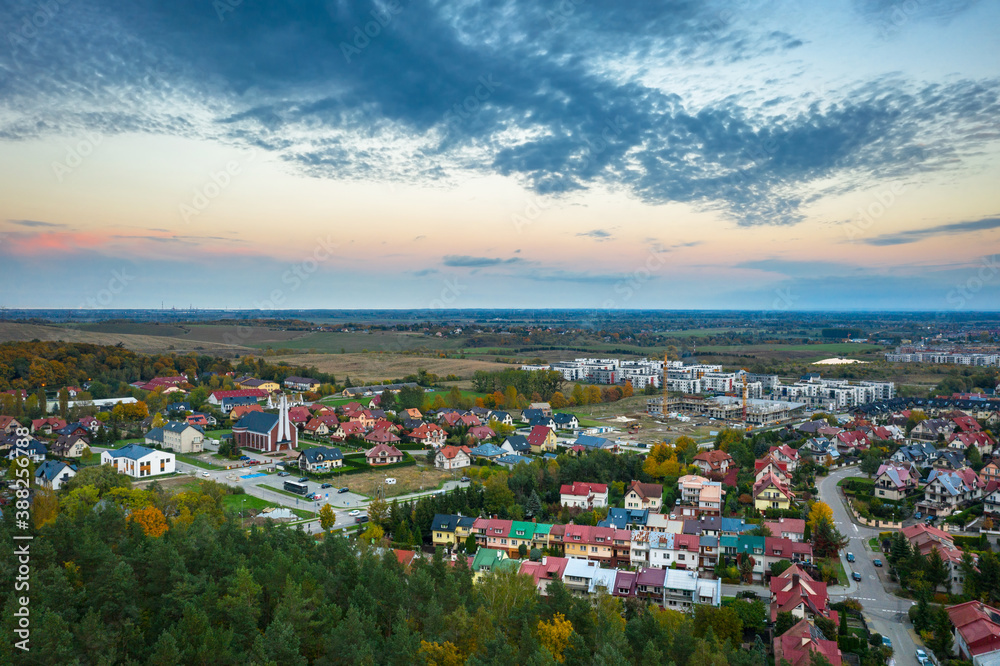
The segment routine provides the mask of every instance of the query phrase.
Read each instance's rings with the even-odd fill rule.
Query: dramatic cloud
[[[961,234],[982,231],[988,231],[1000,228],[1000,217],[990,217],[977,220],[960,222],[938,225],[921,229],[908,230],[896,233],[882,235],[862,240],[867,244],[877,246],[887,246],[908,244],[937,236]]]
[[[542,194],[556,195],[597,186],[623,190],[648,203],[684,202],[700,209],[717,211],[742,225],[789,224],[803,220],[803,208],[823,193],[860,187],[871,179],[956,168],[984,143],[983,119],[1000,114],[997,80],[956,80],[934,83],[896,79],[861,80],[825,95],[788,95],[794,73],[788,71],[780,93],[703,94],[653,83],[646,69],[734,66],[801,49],[804,40],[783,30],[763,28],[715,2],[617,3],[606,0],[557,4],[529,2],[432,4],[385,2],[210,3],[200,0],[71,3],[54,5],[56,15],[39,29],[21,30],[38,7],[32,0],[15,0],[0,11],[4,25],[15,26],[9,52],[0,56],[0,139],[17,140],[57,133],[149,133],[179,135],[265,149],[304,174],[322,178],[397,179],[420,183],[479,173],[507,175]],[[953,17],[973,3],[925,2],[907,21]],[[858,2],[861,15],[893,15],[913,3]]]

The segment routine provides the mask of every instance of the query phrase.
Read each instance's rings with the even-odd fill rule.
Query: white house
[[[59,490],[67,481],[76,475],[76,469],[66,463],[58,461],[46,460],[35,470],[35,480],[38,485],[49,489],[55,491]]]
[[[155,450],[135,444],[129,444],[121,449],[101,452],[101,464],[108,464],[114,466],[119,473],[126,474],[135,478],[143,478],[151,476],[174,473],[175,469],[175,457],[173,453]]]
[[[607,484],[576,482],[572,484],[562,485],[560,491],[562,505],[568,507],[577,507],[587,509],[591,509],[595,507],[606,507],[608,503],[608,488]]]
[[[445,446],[436,454],[434,463],[436,468],[447,470],[458,469],[471,466],[471,456],[468,447],[462,446]]]

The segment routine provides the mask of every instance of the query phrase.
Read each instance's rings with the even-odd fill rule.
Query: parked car
[[[349,512],[350,517],[351,516],[356,516],[360,515],[361,511],[356,509]]]
[[[873,560],[873,565],[876,567],[882,567],[883,565],[881,560],[877,558]]]
[[[207,472],[203,472],[202,476],[206,477],[210,477],[211,476],[209,472],[205,471]]]
[[[470,480],[470,478],[466,476],[463,476],[460,480],[460,482],[469,482]]]
[[[930,662],[928,654],[922,649],[918,648],[915,653],[916,658],[920,666],[924,666]]]
[[[343,487],[339,489],[338,490],[337,492],[341,494],[349,491],[348,487]]]
[[[301,477],[297,480],[301,483],[305,483],[309,481],[309,478],[307,477]]]
[[[922,513],[918,511],[914,513],[914,518],[918,520],[922,518]]]
[[[285,477],[290,476],[290,473],[286,471],[281,471],[283,472],[278,472],[277,476],[281,477]]]
[[[323,489],[332,488],[333,486],[332,484],[328,483],[323,483],[325,484],[321,484],[320,488]]]
[[[852,572],[851,576],[853,580],[859,582],[863,579],[862,578],[861,574],[857,572]]]
[[[312,498],[315,501],[320,501],[323,499],[322,495],[318,494],[314,494]]]
[[[855,557],[852,553],[848,552],[846,556],[847,561],[850,562],[855,562]]]
[[[369,521],[369,517],[367,515],[363,515],[355,518],[355,520],[356,524],[360,524],[365,523]]]
[[[882,642],[884,646],[889,648],[892,649],[892,643],[890,639],[886,636],[882,635]]]
[[[392,477],[390,477],[385,479],[385,483],[388,485],[395,485],[396,483],[396,478]]]

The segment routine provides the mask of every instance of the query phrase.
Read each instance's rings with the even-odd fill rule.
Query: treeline
[[[30,594],[31,650],[23,653],[9,640],[0,643],[0,662],[16,664],[128,663],[171,666],[178,664],[387,665],[435,664],[530,665],[649,664],[759,666],[764,658],[763,650],[739,651],[744,624],[732,611],[705,607],[693,616],[599,594],[594,602],[573,595],[558,581],[550,582],[545,599],[537,595],[533,579],[508,570],[486,575],[476,584],[464,558],[451,565],[440,556],[416,560],[405,570],[391,549],[330,535],[319,544],[305,532],[274,524],[242,530],[238,516],[222,511],[222,499],[212,484],[177,495],[101,486],[102,479],[89,479],[58,497],[63,509],[32,531]],[[12,637],[16,624],[14,532],[10,511],[0,525],[0,600],[4,607],[1,631]]]
[[[484,393],[505,392],[508,387],[513,387],[518,394],[530,396],[537,393],[543,400],[547,400],[562,387],[565,381],[561,373],[549,370],[529,371],[512,368],[491,372],[479,370],[475,372],[472,379],[472,385],[475,392]]]

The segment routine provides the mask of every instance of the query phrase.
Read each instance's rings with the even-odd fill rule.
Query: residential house
[[[281,387],[276,381],[259,379],[251,377],[244,377],[234,381],[234,384],[241,389],[256,389],[270,393],[280,391]]]
[[[836,640],[828,640],[820,629],[806,619],[802,619],[787,631],[773,639],[773,650],[775,663],[787,663],[791,666],[809,666],[813,658],[813,654],[819,654],[829,663],[834,666],[841,666],[844,662]]]
[[[459,469],[470,466],[472,460],[469,447],[463,446],[443,446],[436,455],[434,463],[437,468],[445,470]]]
[[[930,466],[938,453],[937,449],[931,444],[927,442],[915,442],[914,444],[901,446],[889,459],[898,462],[905,462],[914,464],[921,468]]]
[[[560,489],[560,499],[562,506],[589,509],[596,507],[606,507],[608,503],[608,488],[607,484],[575,482],[571,484],[562,485]]]
[[[995,443],[988,433],[980,431],[975,432],[970,432],[952,433],[947,438],[950,447],[964,452],[971,446],[975,447],[981,456],[987,456],[993,454]]]
[[[960,659],[979,665],[995,665],[1000,659],[1000,609],[988,606],[977,600],[974,600],[946,608],[948,615],[954,628],[954,647]]]
[[[343,466],[343,455],[340,448],[315,446],[305,449],[301,451],[298,459],[299,466],[302,471],[319,474],[325,474]]]
[[[30,430],[31,434],[39,434],[50,435],[54,432],[67,426],[66,421],[57,417],[48,417],[46,418],[35,419],[31,421]]]
[[[32,437],[26,444],[20,445],[18,443],[19,438],[15,435],[8,435],[0,441],[0,450],[6,451],[6,457],[11,460],[17,457],[25,456],[37,464],[45,461],[48,452],[46,446],[38,440]]]
[[[474,458],[484,458],[490,460],[494,460],[505,454],[504,450],[492,443],[485,443],[471,449],[469,453]]]
[[[956,429],[956,424],[946,419],[930,419],[919,422],[910,432],[910,438],[912,439],[931,442],[939,440],[945,440]]]
[[[582,447],[582,451],[605,450],[611,450],[616,448],[615,443],[605,438],[589,435],[579,435],[574,442],[574,448],[577,446]]]
[[[199,427],[185,423],[171,421],[164,424],[162,428],[162,440],[160,444],[162,448],[184,454],[203,452],[204,442],[204,431]],[[148,433],[146,442],[149,443]]]
[[[798,619],[807,618],[811,620],[820,617],[839,623],[838,613],[830,608],[826,583],[816,581],[797,564],[793,564],[781,574],[771,578],[770,585],[771,598],[770,611],[770,618],[773,623],[780,612],[788,612]]]
[[[697,570],[700,556],[699,534],[682,534],[666,532],[648,532],[648,562],[651,567],[660,568],[672,568]]]
[[[950,585],[939,588],[945,590],[949,588],[954,591],[961,590],[964,582],[964,574],[962,566],[962,551],[955,546],[953,537],[950,533],[923,523],[903,528],[902,533],[910,544],[912,550],[926,557],[932,550],[936,550],[948,568]]]
[[[445,548],[451,548],[457,544],[456,533],[457,524],[460,516],[448,514],[435,514],[431,524],[432,542],[434,546],[441,546]]]
[[[519,464],[530,464],[533,460],[528,457],[516,454],[505,454],[494,459],[494,462],[509,469],[512,469]]]
[[[303,434],[315,437],[324,437],[330,435],[330,428],[328,424],[322,420],[314,417],[309,420],[303,427]]]
[[[295,391],[304,391],[313,392],[318,391],[320,384],[318,380],[311,378],[295,376],[290,376],[285,378],[283,383],[285,388]]]
[[[984,514],[988,514],[995,519],[1000,516],[1000,481],[990,481],[987,486],[984,492]]]
[[[236,422],[246,414],[250,412],[262,412],[264,411],[263,407],[255,403],[251,405],[238,405],[231,409],[229,413],[229,418],[234,422]]]
[[[378,466],[401,462],[404,460],[403,452],[387,443],[379,443],[365,452],[366,461],[369,465]]]
[[[867,434],[861,430],[853,430],[851,431],[842,431],[836,435],[836,444],[839,452],[844,455],[853,455],[860,451],[864,451],[870,447],[870,442]]]
[[[545,427],[554,430],[556,429],[556,423],[553,417],[537,417],[528,422],[528,426],[532,428],[541,427]]]
[[[330,438],[339,441],[344,441],[349,437],[363,437],[365,430],[364,425],[357,421],[346,421],[348,422],[338,423],[335,427],[331,426]]]
[[[916,489],[918,484],[918,478],[913,470],[895,463],[887,462],[881,464],[875,476],[875,496],[893,501],[904,499],[908,492]]]
[[[960,470],[968,467],[968,462],[965,457],[963,452],[953,449],[939,450],[932,462],[932,468],[946,470]]]
[[[694,604],[712,605],[718,607],[721,603],[721,580],[710,580],[699,577],[698,572],[689,570],[665,570],[663,607],[674,610],[686,611]]]
[[[563,575],[563,583],[571,593],[584,596],[591,594],[595,578],[600,570],[600,562],[577,558],[568,558]]]
[[[580,428],[578,419],[574,414],[566,413],[553,414],[553,419],[555,422],[557,430],[575,430]]]
[[[614,566],[615,561],[615,529],[595,526],[570,524],[566,526],[563,543],[565,556],[569,558],[576,558],[587,559]],[[630,538],[630,533],[624,538],[627,542]]]
[[[87,438],[76,435],[60,435],[54,444],[52,444],[50,451],[53,456],[59,458],[81,458],[89,447],[89,442]]]
[[[543,416],[549,417],[553,416],[551,405],[547,402],[534,402],[529,405],[529,410],[536,410],[540,411]]]
[[[916,504],[917,510],[929,516],[936,516],[941,517],[951,515],[955,510],[980,498],[985,485],[975,472],[968,467],[961,470],[944,470],[936,468],[929,473],[924,490],[924,500]]]
[[[569,562],[567,558],[548,556],[543,556],[540,561],[522,561],[520,568],[520,574],[532,576],[538,593],[542,596],[547,596],[547,587],[552,581],[563,579],[566,568]]]
[[[964,414],[952,416],[951,421],[955,424],[957,431],[964,433],[980,432],[983,429],[976,419],[971,416]]]
[[[804,541],[805,520],[801,519],[786,518],[782,517],[775,521],[766,521],[762,524],[767,527],[773,536],[800,543]]]
[[[258,398],[252,397],[234,396],[232,397],[226,397],[222,398],[219,407],[220,411],[224,414],[229,414],[236,408],[242,406],[258,405]]]
[[[769,475],[773,475],[786,484],[791,483],[791,475],[788,470],[786,463],[776,461],[770,454],[761,459],[755,460],[755,483]]]
[[[693,464],[698,467],[702,474],[716,473],[725,474],[733,463],[732,457],[726,452],[719,450],[712,450],[698,453],[693,457]]]
[[[625,494],[624,499],[624,505],[625,509],[640,509],[658,513],[661,509],[663,489],[661,484],[647,483],[643,483],[633,480]]]
[[[546,416],[540,409],[526,409],[522,410],[521,419],[523,423],[529,423],[536,419],[542,418]]]
[[[13,417],[0,415],[0,435],[7,435],[16,434],[16,430],[19,428],[24,427],[18,420]]]
[[[35,484],[53,491],[57,491],[70,479],[76,475],[77,471],[75,467],[60,461],[46,460],[35,469]]]
[[[119,473],[128,475],[134,478],[142,478],[165,474],[172,474],[175,470],[175,457],[173,453],[149,448],[136,444],[130,444],[120,449],[112,451],[103,451],[101,455],[101,464],[112,465]]]
[[[491,428],[485,425],[472,426],[467,432],[468,436],[478,441],[486,439],[490,439],[496,437],[496,432]]]
[[[229,409],[225,404],[224,400],[233,398],[250,399],[254,402],[268,398],[267,392],[257,389],[235,389],[233,390],[219,390],[211,392],[207,399],[208,404],[220,407],[223,413],[228,413],[235,404],[230,403]],[[249,404],[245,402],[241,404]]]
[[[438,447],[443,445],[447,439],[448,433],[439,425],[432,423],[423,423],[410,431],[408,437],[411,441],[418,442],[426,446]]]
[[[840,452],[838,451],[835,443],[825,437],[815,437],[807,440],[798,450],[801,455],[811,455],[813,459],[821,463],[826,463],[828,456],[834,463],[840,459]]]
[[[374,445],[388,445],[390,446],[401,441],[400,437],[396,435],[389,430],[385,429],[376,429],[366,434],[363,438],[367,443]]]
[[[649,511],[644,509],[628,509],[613,507],[609,509],[607,517],[598,523],[598,526],[607,527],[613,527],[617,529],[640,529],[645,528],[648,520]]]
[[[756,508],[761,511],[771,508],[778,509],[790,509],[794,496],[786,484],[782,482],[774,475],[768,475],[756,483],[753,488],[753,496]]]
[[[530,446],[532,453],[539,454],[556,451],[556,439],[555,431],[548,426],[537,425],[532,427],[526,438]]]
[[[486,548],[479,548],[476,553],[471,566],[474,582],[478,582],[484,576],[494,571],[507,566],[519,567],[519,563],[515,560],[509,560],[505,552],[501,550],[494,550]]]
[[[799,463],[800,455],[798,450],[794,449],[786,444],[780,446],[770,447],[768,454],[776,461],[785,464],[786,469],[790,473],[794,472]]]
[[[638,573],[634,571],[622,570],[617,570],[614,584],[611,591],[611,595],[622,599],[636,598],[637,594],[637,584],[636,580]]]
[[[489,413],[488,422],[497,421],[498,424],[505,426],[512,426],[514,425],[512,417],[508,412],[495,410]]]
[[[531,452],[531,446],[525,436],[521,435],[512,435],[507,437],[503,444],[499,447],[505,451],[505,452],[515,454],[526,454]]]
[[[996,481],[1000,482],[1000,465],[995,459],[987,464],[980,471],[980,475],[984,482]]]
[[[813,550],[811,542],[795,541],[777,536],[765,537],[765,546],[763,566],[765,570],[769,571],[772,564],[782,560],[787,560],[794,563],[811,563],[813,558]]]

